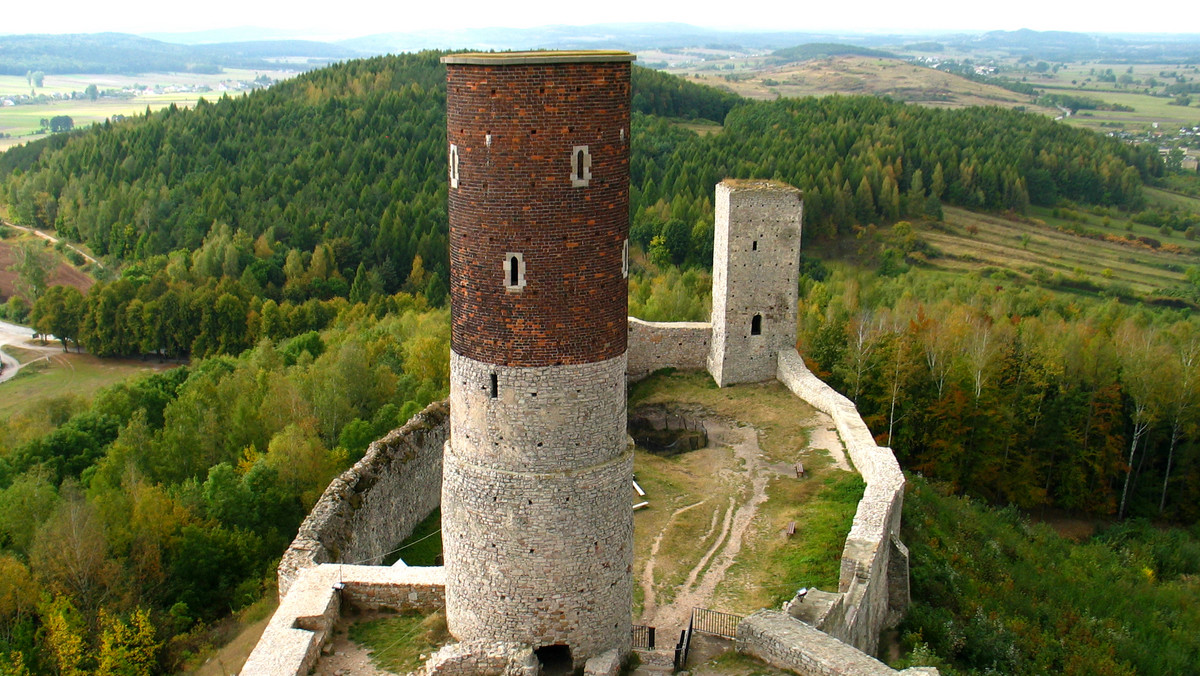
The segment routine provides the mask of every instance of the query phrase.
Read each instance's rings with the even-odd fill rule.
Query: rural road
[[[0,221],[4,225],[12,228],[30,233],[47,240],[54,244],[59,243],[59,239],[47,233],[28,227],[17,225],[7,221]],[[79,249],[70,243],[64,242],[64,245],[79,254],[86,260],[100,267],[104,267],[98,260]]]
[[[16,375],[23,365],[14,358],[3,352],[4,345],[18,345],[25,349],[44,351],[48,353],[56,352],[58,348],[50,344],[43,346],[30,342],[34,333],[31,328],[0,321],[0,363],[4,364],[0,375],[0,384]]]

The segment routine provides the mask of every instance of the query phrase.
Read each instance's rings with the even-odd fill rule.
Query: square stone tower
[[[796,339],[796,314],[801,238],[802,204],[800,190],[778,181],[727,179],[716,186],[712,303],[712,337],[707,366],[718,386],[747,382],[758,382],[775,378],[779,350],[794,348]]]

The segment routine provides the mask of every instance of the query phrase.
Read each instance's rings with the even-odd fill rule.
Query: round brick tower
[[[444,457],[442,512],[448,625],[456,639],[522,643],[557,661],[569,657],[575,666],[610,649],[630,651],[632,575],[631,452],[627,449],[625,392],[631,53],[586,51],[447,55],[447,114],[450,169],[449,205],[452,321],[451,347],[451,438]]]

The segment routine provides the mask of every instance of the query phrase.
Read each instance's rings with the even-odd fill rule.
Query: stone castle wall
[[[812,374],[794,349],[779,354],[778,379],[796,395],[831,416],[853,464],[867,484],[843,550],[838,595],[826,595],[822,601],[814,599],[801,608],[798,603],[793,613],[811,621],[819,629],[870,654],[876,651],[881,630],[899,619],[908,606],[908,552],[899,539],[902,503],[905,480],[891,450],[877,444],[852,402]]]
[[[627,375],[630,380],[639,380],[660,369],[668,367],[689,370],[705,370],[710,348],[712,325],[707,322],[649,322],[629,316],[628,321],[628,334]]]
[[[899,674],[914,676],[918,674],[937,675],[937,670],[917,668],[898,671],[857,649],[805,623],[797,621],[788,615],[778,611],[762,610],[745,618],[738,624],[737,641],[739,649],[772,665],[809,676],[889,676]]]
[[[381,610],[434,612],[444,605],[444,576],[442,567],[396,567],[320,564],[298,570],[287,593],[239,673],[243,676],[301,676],[310,673],[320,656],[321,650],[344,606],[367,610]]]
[[[356,563],[379,564],[384,556],[411,534],[414,528],[440,504],[442,475],[442,448],[449,437],[450,427],[448,402],[432,403],[403,426],[370,445],[362,459],[331,482],[300,527],[297,535],[283,556],[278,569],[279,597],[284,598],[301,570],[323,563]]]

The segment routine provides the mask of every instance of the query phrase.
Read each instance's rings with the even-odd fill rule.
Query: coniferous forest
[[[175,671],[207,641],[219,620],[273,592],[273,566],[329,478],[361,456],[367,444],[447,392],[448,336],[444,74],[436,52],[354,61],[309,73],[262,91],[52,137],[0,154],[0,198],[12,219],[87,245],[112,270],[85,294],[59,286],[8,307],[9,316],[96,355],[170,357],[188,365],[107,388],[91,402],[65,399],[0,425],[0,673],[155,673]],[[880,442],[894,447],[903,467],[940,482],[912,502],[923,523],[910,547],[937,553],[938,520],[957,514],[935,500],[938,490],[1024,510],[1056,509],[1103,520],[1151,519],[1181,525],[1181,558],[1144,554],[1141,584],[1159,597],[1195,593],[1200,490],[1200,333],[1190,313],[966,276],[932,275],[921,269],[911,228],[899,225],[878,252],[846,261],[805,257],[801,284],[800,348],[815,370],[855,401]],[[631,238],[638,251],[630,292],[631,314],[662,321],[706,318],[714,185],[727,176],[784,180],[805,190],[805,246],[826,251],[906,219],[937,221],[944,205],[1023,215],[1031,206],[1092,205],[1137,213],[1165,169],[1157,153],[1036,116],[995,108],[929,109],[866,96],[751,102],[654,71],[634,68]],[[1033,674],[1081,663],[1079,673],[1164,673],[1200,654],[1196,639],[1176,638],[1178,661],[1159,661],[1108,647],[1038,663],[1032,638],[987,648],[980,612],[1018,637],[1050,636],[1051,617],[1005,624],[1019,609],[920,601],[947,592],[988,596],[952,575],[916,565],[906,646],[951,670]],[[1118,530],[1086,552],[1104,564],[1152,547],[1153,527]],[[677,123],[698,118],[723,124],[720,132],[701,136]],[[1160,620],[1171,628],[1190,617],[1182,611]]]

